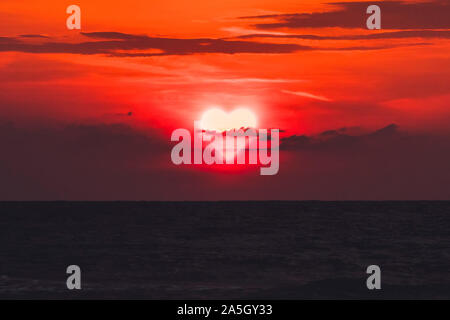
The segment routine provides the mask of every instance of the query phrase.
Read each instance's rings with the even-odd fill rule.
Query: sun
[[[230,130],[234,129],[247,128],[257,128],[257,118],[253,111],[247,108],[240,108],[236,109],[229,113],[226,112],[219,108],[212,108],[205,111],[202,116],[200,121],[200,125],[201,129],[205,130],[221,132]]]

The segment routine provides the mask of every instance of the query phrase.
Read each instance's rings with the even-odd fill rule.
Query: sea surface
[[[378,299],[443,299],[450,299],[450,202],[425,202],[0,202],[0,298],[15,299],[89,299],[93,298],[112,299]],[[82,290],[69,291],[66,286],[66,267],[77,264],[81,269]],[[366,285],[368,265],[378,265],[381,269],[381,290],[368,290]]]

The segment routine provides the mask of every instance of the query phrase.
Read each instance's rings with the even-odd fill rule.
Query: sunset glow
[[[213,108],[208,110],[203,113],[201,120],[201,129],[206,130],[221,132],[234,129],[247,128],[257,128],[257,123],[256,116],[253,112],[248,109],[242,108],[236,109],[229,113],[227,113],[222,110],[217,108]]]
[[[187,198],[240,198],[237,189],[253,192],[256,198],[278,194],[277,198],[383,198],[395,194],[402,198],[424,193],[439,198],[445,193],[444,165],[446,157],[442,155],[424,171],[418,168],[428,162],[421,157],[426,154],[438,154],[450,136],[450,55],[449,1],[377,1],[382,16],[380,29],[367,29],[367,8],[374,3],[347,0],[333,3],[316,0],[295,1],[275,0],[150,1],[132,0],[125,3],[102,0],[77,0],[81,16],[80,29],[68,29],[66,10],[70,2],[2,0],[0,4],[0,111],[6,152],[3,179],[12,181],[4,193],[13,198],[26,186],[37,199],[54,193],[58,197],[89,197],[93,194],[122,195],[131,198],[167,198],[191,189]],[[201,129],[221,132],[241,128],[280,129],[280,171],[270,180],[245,179],[239,174],[225,176],[229,183],[219,182],[220,170],[177,167],[170,162],[171,134],[177,127],[192,130],[194,121],[201,121]],[[88,192],[83,184],[98,175],[98,185]],[[202,187],[187,188],[192,179]],[[401,139],[402,134],[416,138]],[[25,159],[36,158],[32,165]],[[393,180],[387,187],[382,182]],[[165,181],[154,185],[149,181]]]

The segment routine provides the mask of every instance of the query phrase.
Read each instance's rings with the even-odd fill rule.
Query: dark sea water
[[[257,299],[402,298],[450,298],[450,202],[89,202],[22,202],[10,203],[2,202],[0,206],[0,298],[112,298],[177,299]],[[80,265],[82,272],[82,291],[69,291],[66,287],[66,267],[73,264]],[[381,266],[381,290],[369,291],[366,286],[366,267],[373,264]]]

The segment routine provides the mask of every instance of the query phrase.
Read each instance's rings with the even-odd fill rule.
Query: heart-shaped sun
[[[200,124],[202,130],[207,130],[211,131],[222,132],[234,129],[247,128],[256,128],[257,122],[255,114],[250,110],[245,108],[241,108],[233,110],[232,112],[228,113],[218,108],[214,108],[208,110],[204,112],[201,119]]]

